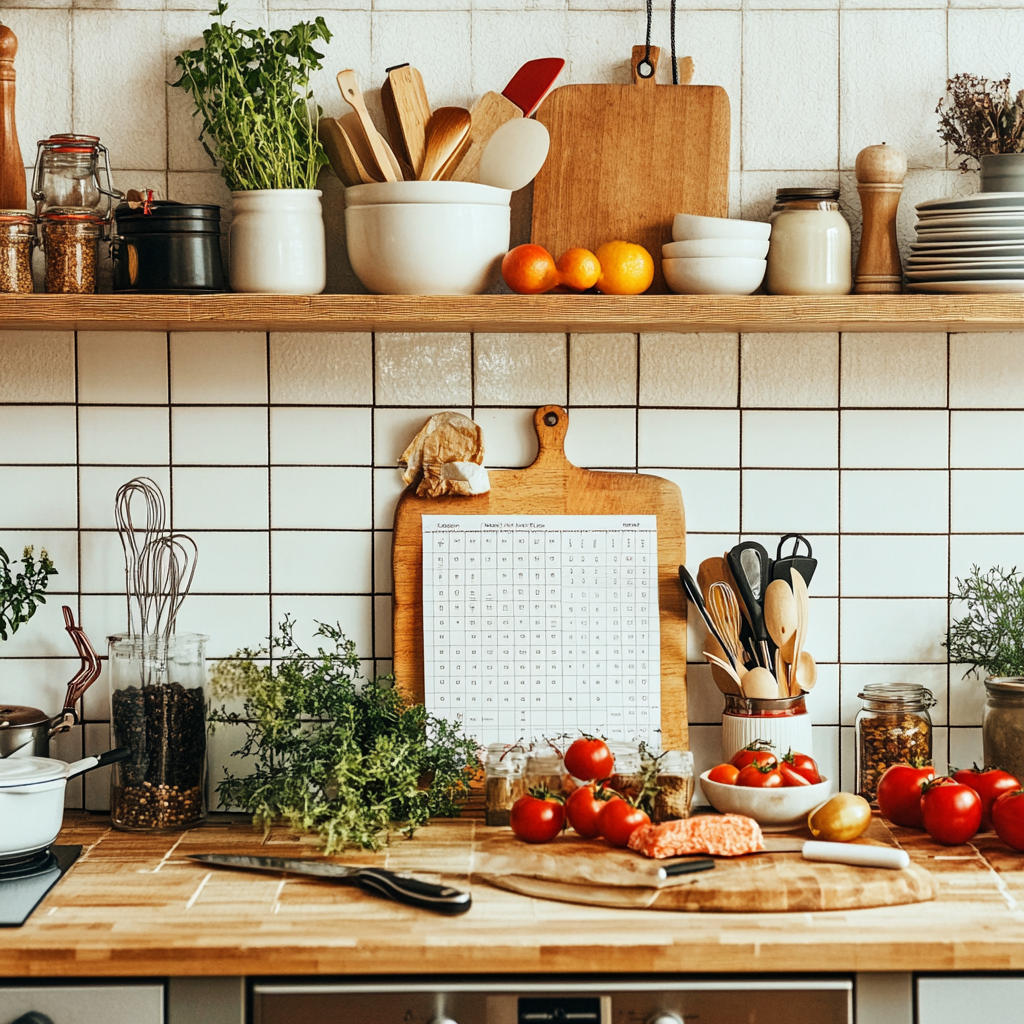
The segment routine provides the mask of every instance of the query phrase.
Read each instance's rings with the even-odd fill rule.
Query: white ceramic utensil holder
[[[326,284],[326,256],[324,227],[319,190],[289,189],[271,189],[235,192],[229,236],[229,285],[234,292],[310,295],[322,292]]]
[[[764,741],[772,745],[773,751],[780,757],[786,754],[790,749],[813,756],[813,743],[811,719],[806,710],[804,695],[782,699],[758,700],[726,694],[726,706],[722,721],[722,745],[723,761],[729,761],[736,753],[755,741]]]

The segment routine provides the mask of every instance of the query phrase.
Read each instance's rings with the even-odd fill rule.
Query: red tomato
[[[513,805],[510,814],[510,823],[514,834],[520,839],[528,843],[543,843],[551,840],[562,831],[565,821],[565,809],[562,803],[553,796],[541,798],[530,795],[519,798]]]
[[[803,786],[809,786],[812,784],[806,776],[795,769],[790,763],[783,761],[778,767],[783,781],[783,785],[788,787]]]
[[[650,823],[649,815],[620,798],[614,798],[606,802],[600,816],[601,835],[613,846],[623,848],[627,846],[630,837],[637,828]]]
[[[991,805],[990,812],[992,823],[999,838],[1014,850],[1024,851],[1024,789],[1001,794]]]
[[[924,785],[920,799],[923,824],[930,836],[942,844],[951,846],[965,843],[977,833],[982,818],[982,800],[975,790],[947,776],[931,780]]]
[[[979,769],[976,765],[970,769],[962,769],[954,772],[953,777],[956,781],[970,787],[978,793],[982,801],[982,814],[981,831],[990,831],[993,827],[990,812],[994,802],[1001,794],[1021,789],[1018,779],[1002,769],[994,768]]]
[[[710,770],[708,777],[710,781],[722,784],[735,785],[739,771],[733,764],[725,763],[717,766]]]
[[[778,758],[765,743],[757,741],[738,752],[730,759],[730,763],[740,770],[752,763],[757,763],[771,765],[777,763]]]
[[[578,788],[570,795],[565,804],[566,816],[570,825],[581,836],[589,839],[598,837],[601,833],[599,818],[608,798],[599,796],[598,791],[593,785],[587,785]]]
[[[917,768],[907,764],[896,764],[888,768],[883,774],[878,783],[876,796],[879,809],[882,815],[894,824],[905,827],[923,828],[920,800],[922,788],[926,782],[935,777],[934,768],[930,766]]]
[[[801,775],[811,784],[816,784],[822,782],[816,762],[808,755],[790,750],[782,760],[791,766],[793,770]]]
[[[783,776],[777,767],[773,764],[764,764],[752,763],[741,769],[737,778],[736,785],[757,788],[780,788],[783,784]]]
[[[612,776],[614,769],[614,758],[606,743],[601,739],[583,736],[574,741],[568,749],[564,757],[564,763],[567,770],[572,776],[583,781],[602,780]]]

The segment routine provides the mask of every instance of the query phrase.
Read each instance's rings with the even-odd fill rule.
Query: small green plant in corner
[[[983,574],[975,564],[966,580],[956,579],[958,592],[950,595],[951,599],[966,603],[967,613],[963,618],[953,620],[945,643],[951,663],[970,665],[967,674],[981,674],[996,677],[1024,677],[1024,577],[1015,567],[1008,572],[998,565]]]
[[[432,817],[455,817],[479,768],[477,745],[455,725],[430,715],[422,705],[414,704],[392,685],[391,677],[363,680],[354,641],[347,640],[339,627],[319,623],[316,635],[328,642],[311,656],[294,639],[294,621],[287,616],[267,649],[238,651],[234,659],[219,662],[211,674],[211,693],[216,700],[243,700],[242,712],[211,708],[210,723],[243,725],[246,739],[236,754],[254,761],[252,774],[241,776],[229,773],[217,788],[223,803],[245,809],[264,829],[281,817],[298,830],[319,833],[327,855],[352,845],[375,850],[386,844],[393,829],[410,835]],[[259,663],[268,653],[273,661]]]
[[[50,576],[55,575],[57,571],[46,550],[41,548],[39,562],[34,559],[34,549],[30,546],[24,548],[21,561],[22,571],[18,572],[12,571],[11,560],[4,549],[0,547],[0,639],[5,641],[33,616],[38,606],[45,603],[44,595]]]
[[[935,112],[940,115],[938,133],[943,141],[953,148],[954,155],[966,157],[958,166],[963,173],[970,169],[969,160],[980,162],[982,156],[1024,152],[1024,90],[1011,95],[1009,75],[998,81],[990,81],[979,76],[963,73],[947,81],[947,97],[941,98]]]

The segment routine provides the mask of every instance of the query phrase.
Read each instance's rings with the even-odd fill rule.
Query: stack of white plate
[[[907,262],[906,275],[909,291],[970,294],[975,293],[1024,292],[1024,192],[989,192],[958,199],[936,199],[918,204],[917,238]]]

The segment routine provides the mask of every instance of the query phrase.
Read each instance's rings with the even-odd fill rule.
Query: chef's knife
[[[715,861],[709,857],[696,857],[678,861],[663,865],[658,872],[659,879],[664,881],[672,877],[714,869]]]
[[[471,894],[446,886],[433,884],[375,867],[359,867],[308,859],[286,859],[263,856],[211,854],[192,854],[189,859],[219,867],[232,867],[278,873],[289,873],[319,878],[338,883],[355,884],[370,892],[399,902],[449,915],[463,914],[471,908]]]

